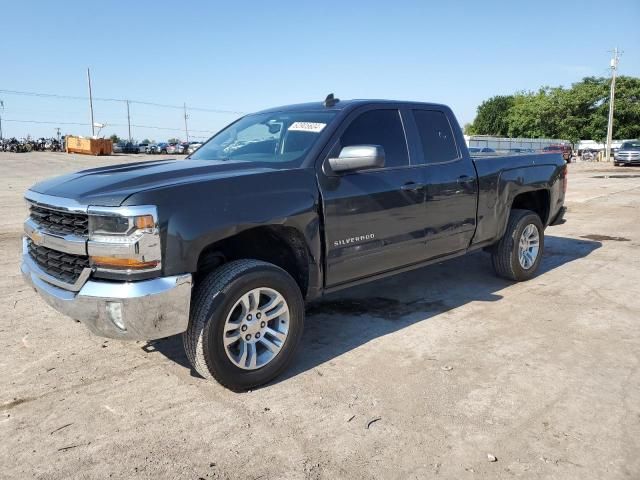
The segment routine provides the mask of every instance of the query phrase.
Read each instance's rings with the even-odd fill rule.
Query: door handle
[[[406,191],[417,191],[422,189],[426,186],[425,185],[421,183],[411,182],[406,182],[401,188],[401,190]]]

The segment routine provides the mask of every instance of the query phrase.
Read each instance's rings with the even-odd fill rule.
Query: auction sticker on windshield
[[[294,122],[289,126],[288,131],[302,131],[309,132],[318,133],[322,131],[326,125],[325,123],[309,122]]]

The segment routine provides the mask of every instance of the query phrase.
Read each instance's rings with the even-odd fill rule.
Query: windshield
[[[626,150],[640,150],[640,141],[636,142],[636,141],[632,142],[625,142],[621,145],[621,149]]]
[[[220,132],[198,149],[190,158],[200,160],[227,160],[268,163],[270,167],[279,168],[292,168],[300,166],[305,156],[326,126],[334,116],[335,112],[279,112],[248,115]]]

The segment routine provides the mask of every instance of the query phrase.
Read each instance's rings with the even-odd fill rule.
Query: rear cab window
[[[445,113],[439,110],[417,109],[412,110],[412,111],[419,137],[422,154],[422,164],[442,163],[456,160],[460,158],[454,135],[449,121]]]

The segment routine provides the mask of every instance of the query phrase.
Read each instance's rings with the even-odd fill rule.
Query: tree
[[[472,134],[503,136],[508,135],[508,128],[507,115],[509,111],[514,105],[515,99],[513,95],[507,96],[495,96],[483,102],[478,108],[476,117],[472,124],[469,126],[468,131]]]
[[[617,78],[616,87],[614,124],[613,127],[614,137],[618,139],[631,139],[640,138],[640,78],[624,76]]]
[[[113,143],[116,144],[122,142],[122,139],[115,134],[113,134],[109,137]]]
[[[526,92],[518,94],[514,100],[514,104],[508,112],[506,116],[507,126],[507,135],[511,137],[525,137],[529,138],[550,137],[554,137],[554,132],[557,128],[558,119],[554,113],[558,110],[554,107],[555,101],[554,96],[557,93],[552,89],[548,87],[543,87],[537,92]]]
[[[465,133],[535,138],[541,137],[566,139],[574,143],[581,139],[591,139],[601,142],[605,140],[608,120],[610,79],[602,77],[587,77],[568,88],[558,87],[542,87],[536,92],[520,92],[508,97],[495,96],[479,105],[477,117]],[[616,139],[640,138],[640,78],[622,76],[617,79],[613,132]]]
[[[180,140],[176,138],[172,138],[168,139],[167,143],[180,143]]]

